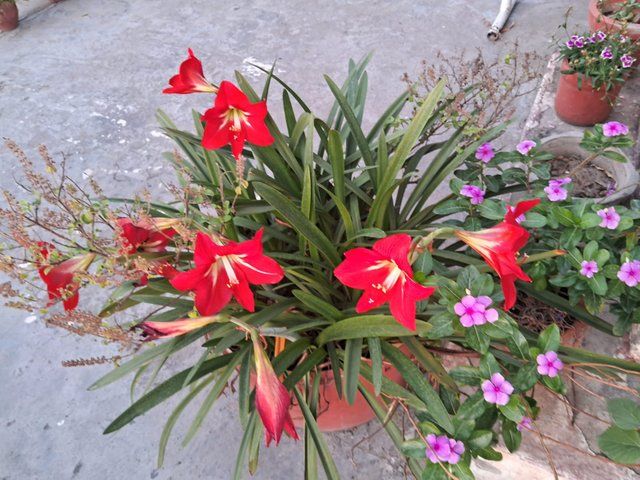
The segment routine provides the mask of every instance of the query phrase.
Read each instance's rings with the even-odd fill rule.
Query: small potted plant
[[[15,29],[18,25],[19,18],[18,14],[18,10],[14,0],[0,0],[0,31],[10,31]]]
[[[610,114],[621,88],[627,77],[636,59],[632,56],[636,45],[629,38],[620,33],[610,34],[599,31],[593,34],[573,35],[560,47],[560,59],[562,63],[561,76],[558,84],[555,101],[555,109],[558,116],[564,121],[573,125],[590,126],[605,121]]]
[[[589,24],[592,32],[603,31],[607,33],[611,33],[622,32],[636,42],[640,37],[640,1],[636,0],[590,0],[588,14]]]

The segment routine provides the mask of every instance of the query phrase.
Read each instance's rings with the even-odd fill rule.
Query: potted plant
[[[590,0],[588,10],[588,20],[592,32],[602,31],[606,33],[623,33],[634,41],[640,40],[640,3],[636,0]]]
[[[416,102],[411,118],[400,118],[410,96],[403,91],[366,133],[362,129],[368,58],[351,64],[343,86],[325,77],[335,102],[327,120],[315,115],[301,97],[271,70],[259,95],[239,72],[234,82],[208,82],[199,60],[191,51],[165,92],[215,94],[214,106],[194,117],[194,132],[180,130],[161,112],[158,121],[180,150],[169,155],[181,180],[173,201],[161,202],[148,198],[108,199],[94,181],[85,187],[65,176],[66,170],[41,149],[47,174],[40,172],[13,142],[8,144],[22,163],[34,200],[18,200],[6,191],[0,231],[10,242],[2,250],[2,269],[24,287],[45,285],[51,305],[61,303],[66,312],[49,316],[48,323],[81,334],[91,334],[141,350],[91,386],[94,390],[132,374],[134,386],[149,371],[151,384],[104,432],[113,433],[174,395],[184,395],[163,430],[159,464],[173,428],[184,409],[199,400],[198,412],[186,435],[185,444],[194,437],[217,398],[234,383],[244,435],[239,445],[235,479],[243,475],[245,463],[253,474],[263,441],[277,444],[284,435],[305,441],[305,476],[313,479],[319,462],[329,480],[340,478],[319,426],[322,390],[330,389],[353,405],[360,394],[385,428],[416,478],[474,478],[470,466],[473,458],[501,459],[495,447],[499,437],[514,451],[540,414],[532,395],[538,384],[562,394],[566,389],[560,373],[564,369],[606,375],[620,367],[635,375],[640,365],[561,344],[558,326],[551,325],[535,335],[522,328],[509,312],[517,302],[518,291],[533,280],[522,270],[566,253],[556,248],[520,256],[544,214],[536,212],[546,204],[541,185],[519,166],[503,164],[493,173],[496,154],[490,142],[505,129],[502,125],[484,131],[453,123],[445,108],[457,95],[443,97],[443,80]],[[169,357],[196,341],[202,349],[181,372],[159,383],[155,379]],[[80,311],[84,288],[113,288],[104,309],[98,315]],[[477,357],[476,365],[445,369],[440,358],[445,343]],[[545,292],[544,301],[599,326],[603,321],[551,292]],[[282,86],[282,131],[271,116],[275,102],[271,85]],[[7,286],[16,307],[37,300],[37,295]],[[514,191],[527,191],[527,199],[515,205],[499,204],[497,197]],[[398,407],[415,428],[406,437],[391,417]],[[441,200],[432,193],[456,171],[451,194]],[[303,430],[295,430],[293,399],[304,421]],[[390,365],[401,375],[401,383],[384,376]],[[137,317],[124,325],[119,315],[126,310]],[[418,165],[427,156],[426,170],[416,177]],[[526,157],[531,148],[519,145],[517,154]],[[545,166],[530,166],[544,177]]]
[[[561,74],[556,92],[555,109],[558,116],[564,121],[573,125],[588,126],[605,121],[611,112],[620,90],[635,60],[632,54],[635,49],[634,43],[620,33],[608,34],[600,31],[593,34],[574,35],[560,48]]]
[[[10,31],[15,29],[18,25],[19,19],[18,10],[14,0],[0,0],[0,31]]]

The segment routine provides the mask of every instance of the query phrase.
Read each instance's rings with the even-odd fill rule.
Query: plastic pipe
[[[506,23],[514,7],[518,0],[501,0],[500,9],[496,18],[488,31],[487,36],[490,40],[494,41],[498,40],[500,36],[500,32]]]

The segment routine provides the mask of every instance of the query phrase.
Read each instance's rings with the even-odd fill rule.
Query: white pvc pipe
[[[497,16],[489,30],[487,36],[489,39],[494,41],[498,40],[500,36],[500,32],[506,23],[514,7],[518,0],[501,0],[500,9]]]

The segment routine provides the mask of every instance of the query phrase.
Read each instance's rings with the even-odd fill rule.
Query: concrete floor
[[[523,45],[544,55],[549,51],[549,40],[569,5],[575,7],[574,21],[583,22],[586,16],[584,0],[522,0],[511,18],[515,25],[498,44],[489,43],[484,36],[498,6],[498,0],[328,0],[321,2],[289,2],[282,0],[213,1],[143,0],[67,0],[24,18],[18,30],[0,35],[0,136],[13,138],[32,155],[42,142],[53,152],[67,155],[72,175],[92,174],[112,192],[131,193],[146,185],[158,193],[161,182],[173,177],[159,155],[172,147],[160,134],[153,115],[159,106],[186,128],[191,108],[202,108],[207,100],[200,96],[163,96],[160,92],[190,45],[202,59],[208,76],[217,80],[230,77],[236,68],[257,82],[261,78],[247,63],[257,61],[268,65],[277,58],[279,71],[302,93],[311,106],[325,113],[331,100],[321,74],[343,79],[347,61],[375,50],[370,69],[369,120],[404,88],[399,77],[405,72],[416,72],[421,59],[428,59],[436,48],[449,52],[479,46],[491,56],[507,52],[508,42],[519,38]],[[241,434],[235,413],[235,398],[222,398],[189,448],[180,449],[179,440],[189,422],[190,413],[178,424],[163,469],[155,470],[156,443],[173,402],[157,408],[119,432],[105,438],[100,431],[130,403],[126,381],[93,393],[85,389],[109,367],[62,368],[61,360],[92,355],[109,355],[109,349],[90,339],[72,337],[18,311],[1,308],[0,319],[0,480],[91,479],[227,479],[232,471]],[[375,424],[328,437],[344,479],[402,479],[403,467],[383,433],[353,448],[361,439],[376,432]],[[301,444],[285,440],[278,448],[263,449],[258,479],[302,478]],[[3,148],[0,152],[0,188],[12,188],[17,164]],[[532,98],[523,102],[509,135],[516,139]],[[181,357],[186,362],[199,354],[189,349]],[[97,309],[97,303],[85,297],[84,306]]]

